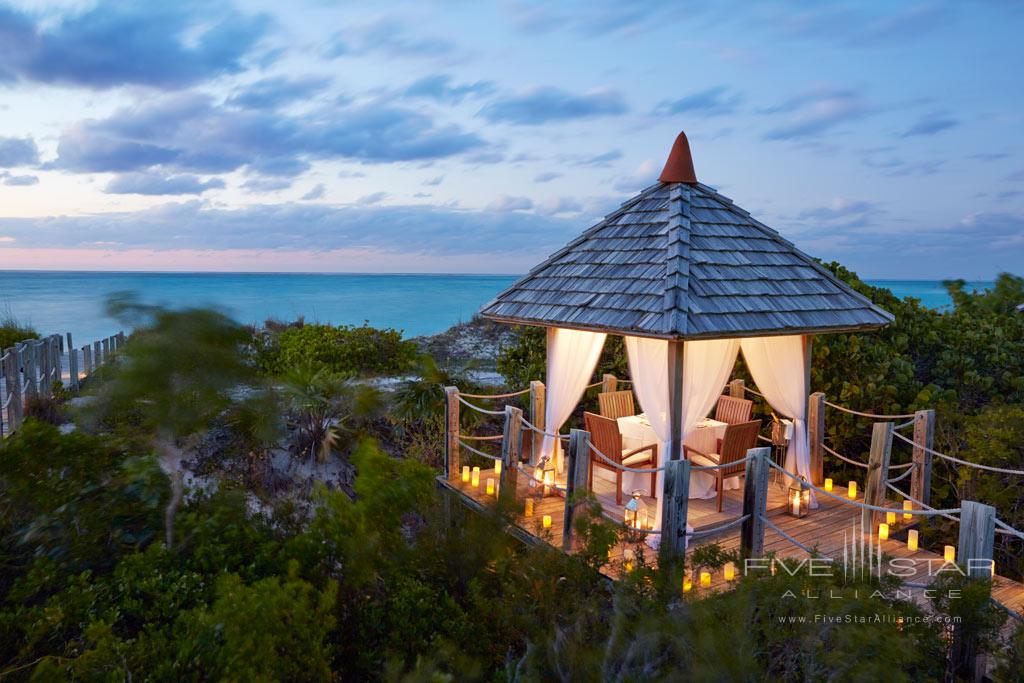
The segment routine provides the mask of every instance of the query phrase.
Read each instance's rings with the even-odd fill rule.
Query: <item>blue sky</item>
[[[521,273],[655,179],[679,129],[690,137],[697,175],[809,252],[876,278],[989,278],[1001,271],[1024,272],[1024,89],[1022,84],[1024,4],[1009,2],[836,3],[798,2],[445,2],[344,4],[322,2],[0,3],[0,268],[349,271]]]

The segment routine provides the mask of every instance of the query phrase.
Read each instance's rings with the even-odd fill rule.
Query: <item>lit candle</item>
[[[791,514],[795,516],[800,516],[801,500],[801,496],[799,491],[793,490],[795,491],[791,491],[790,502]]]
[[[544,473],[544,494],[546,495],[550,494],[553,483],[553,471],[549,470]]]
[[[909,550],[914,551],[918,551],[918,530],[914,529],[908,530],[907,546]]]
[[[727,562],[724,566],[724,577],[726,581],[733,581],[735,578],[735,564],[732,562]]]
[[[496,460],[495,462],[494,460],[494,474],[496,475],[500,475],[502,470],[502,463],[500,460]]]
[[[832,492],[833,488],[833,480],[830,478],[826,478],[824,482],[824,487],[825,491],[830,492]]]
[[[886,522],[890,527],[896,524],[896,512],[886,512]]]
[[[956,550],[954,546],[950,545],[944,545],[944,561],[950,563],[955,562]]]
[[[886,523],[880,523],[878,530],[878,538],[881,540],[888,540],[889,536],[889,525]]]
[[[525,508],[524,513],[525,517],[532,517],[534,514],[534,500],[531,498],[525,498]]]
[[[495,491],[495,484],[493,478],[488,478],[486,481],[486,493],[489,495],[494,495]]]
[[[470,479],[470,470],[469,466],[462,466],[462,473],[461,477],[463,483],[469,483]]]
[[[850,481],[848,485],[848,497],[851,499],[856,499],[857,495],[857,481]]]
[[[632,571],[634,564],[635,554],[633,550],[626,548],[623,553],[624,563],[624,567],[626,571]]]
[[[905,521],[909,521],[913,519],[913,515],[905,511],[912,510],[912,501],[908,500],[903,500],[903,509],[904,511],[903,518]]]
[[[474,487],[479,487],[480,469],[477,465],[472,468],[471,479],[471,485]]]
[[[542,520],[544,529],[550,529],[552,526],[552,517],[549,515],[544,515]]]
[[[710,587],[711,583],[711,576],[710,572],[706,571],[700,571],[700,587]]]
[[[684,576],[683,581],[682,589],[684,593],[691,592],[692,588],[692,581],[691,576],[688,574]]]
[[[541,482],[543,478],[543,469],[539,466],[535,468],[534,474],[534,478],[537,482]]]

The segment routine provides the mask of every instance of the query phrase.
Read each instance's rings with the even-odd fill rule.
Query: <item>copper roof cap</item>
[[[684,132],[680,132],[675,141],[667,161],[658,180],[665,183],[680,183],[697,184],[697,180],[688,141]]]

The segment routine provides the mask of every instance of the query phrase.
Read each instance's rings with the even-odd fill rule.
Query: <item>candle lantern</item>
[[[792,483],[788,489],[787,506],[787,510],[790,515],[799,518],[805,517],[808,512],[810,504],[810,490],[806,485],[804,478],[802,476],[799,481]]]
[[[956,550],[954,546],[950,545],[944,545],[944,562],[951,563],[955,562]]]
[[[532,517],[534,514],[534,500],[531,498],[525,498],[524,505],[524,517]]]
[[[918,551],[918,530],[914,529],[908,530],[907,546],[910,551]]]
[[[886,523],[891,527],[896,524],[896,512],[886,512]]]
[[[543,528],[546,529],[550,529],[552,526],[552,519],[551,515],[544,515],[542,520]]]
[[[735,578],[735,564],[730,561],[724,565],[723,573],[725,581],[733,581]]]
[[[642,496],[647,492],[639,489],[632,492],[632,496],[631,500],[627,502],[624,508],[624,522],[626,526],[637,529],[648,529],[648,505],[642,500]]]
[[[881,540],[888,540],[889,536],[889,525],[886,523],[880,523],[878,531],[878,538]]]
[[[495,482],[494,478],[488,478],[486,482],[486,493],[489,495],[495,495]]]
[[[828,492],[832,492],[833,488],[833,479],[829,478],[824,479],[824,490]]]
[[[480,469],[477,465],[472,468],[471,479],[471,484],[474,488],[479,486],[480,480]]]
[[[910,521],[913,519],[913,515],[906,511],[913,510],[912,504],[913,505],[912,501],[904,499],[903,504],[903,511],[904,509],[903,519],[906,521]]]
[[[502,469],[502,460],[495,460],[493,468],[494,468],[494,474],[500,476]]]
[[[634,567],[635,553],[632,549],[627,548],[623,551],[624,567],[625,571],[632,571],[633,567]]]
[[[533,477],[534,481],[531,482],[531,486],[536,486],[541,496],[548,496],[553,492],[555,479],[555,467],[553,459],[545,456],[534,470]]]
[[[700,587],[711,587],[711,575],[709,571],[700,571]]]
[[[688,593],[692,591],[692,579],[690,575],[686,574],[683,579],[682,589],[684,593]]]
[[[848,497],[851,499],[856,499],[857,495],[857,481],[850,481],[848,485]]]
[[[463,483],[470,483],[470,470],[469,466],[463,466],[462,468],[461,479]]]

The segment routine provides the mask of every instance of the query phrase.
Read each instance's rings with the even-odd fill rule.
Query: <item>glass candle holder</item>
[[[531,498],[525,498],[524,517],[532,517],[534,514],[534,500]]]
[[[486,493],[489,495],[495,495],[495,480],[492,478],[488,478],[486,482]]]
[[[896,512],[886,512],[886,523],[891,527],[896,524]]]
[[[732,562],[727,562],[724,566],[723,571],[724,579],[727,581],[733,581],[735,578],[735,564]]]
[[[850,481],[848,484],[848,497],[851,499],[856,499],[857,495],[857,481]]]
[[[889,525],[886,523],[880,523],[878,530],[878,538],[881,540],[888,540],[889,536]]]
[[[918,542],[919,538],[918,530],[914,529],[908,530],[907,545],[908,549],[912,551],[918,551]]]
[[[463,466],[462,468],[461,479],[463,483],[470,483],[470,466]]]
[[[710,587],[711,583],[711,575],[709,571],[700,571],[700,587]]]
[[[542,520],[542,524],[544,529],[550,529],[552,526],[552,519],[550,515],[544,515]]]
[[[824,479],[824,490],[828,492],[833,492],[833,479],[829,478]]]
[[[471,474],[471,485],[474,487],[478,487],[480,482],[480,468],[477,466],[473,466]]]
[[[913,519],[913,515],[905,511],[913,510],[913,506],[912,501],[908,500],[903,500],[903,507],[904,512],[903,517],[904,521],[910,521]]]
[[[955,562],[956,552],[955,546],[949,545],[944,545],[944,561],[950,563]]]

